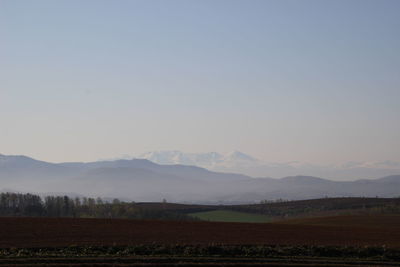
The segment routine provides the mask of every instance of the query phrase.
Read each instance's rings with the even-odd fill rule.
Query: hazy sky
[[[240,150],[267,161],[287,161],[296,160],[315,163],[332,163],[350,161],[400,160],[400,1],[369,0],[293,1],[218,0],[144,1],[38,1],[0,0],[0,154],[22,154],[49,161],[93,160],[149,151],[174,149],[195,152]]]

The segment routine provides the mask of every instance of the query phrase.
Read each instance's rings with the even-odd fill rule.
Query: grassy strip
[[[4,259],[0,260],[0,266],[8,266],[11,264],[14,266],[29,266],[33,264],[37,266],[84,266],[86,265],[91,266],[95,265],[106,266],[145,266],[168,265],[170,264],[177,265],[187,264],[197,266],[195,265],[205,266],[209,265],[228,266],[252,266],[256,265],[286,266],[348,266],[377,266],[382,267],[399,266],[399,262],[387,261],[361,260],[357,259],[325,258],[302,258],[296,257],[274,258],[243,258],[233,257],[229,258],[225,257],[173,257],[169,256],[161,257],[148,256],[144,257],[137,256],[135,257],[101,257],[81,258],[77,257],[73,258],[24,258]]]
[[[157,256],[206,257],[210,256],[215,257],[253,257],[268,258],[291,257],[314,257],[335,258],[379,260],[387,260],[391,261],[396,260],[400,261],[400,250],[384,247],[351,247],[329,246],[269,246],[239,245],[235,246],[229,245],[220,245],[216,244],[205,246],[200,245],[196,246],[192,245],[164,245],[154,244],[152,245],[122,246],[111,246],[95,247],[89,246],[83,247],[73,246],[61,248],[14,248],[0,249],[0,261],[9,258],[33,258],[64,257],[68,258],[75,257],[118,257],[141,256]]]

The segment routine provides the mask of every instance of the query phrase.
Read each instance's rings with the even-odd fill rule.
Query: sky
[[[40,1],[0,0],[0,154],[21,154],[52,162],[73,161],[88,161],[128,154],[133,155],[155,150],[181,150],[187,152],[202,152],[215,151],[223,153],[239,150],[266,161],[297,161],[323,164],[351,161],[400,161],[400,0],[339,0],[333,1],[289,0],[264,1],[250,0],[202,0],[82,1],[78,0]]]

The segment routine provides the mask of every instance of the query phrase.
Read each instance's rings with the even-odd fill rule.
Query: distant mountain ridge
[[[338,165],[321,165],[304,163],[296,161],[288,162],[264,162],[251,156],[239,151],[235,151],[226,155],[215,152],[199,153],[187,153],[175,150],[169,151],[154,151],[126,158],[143,158],[159,164],[178,164],[199,166],[213,171],[222,172],[226,172],[241,173],[245,175],[256,177],[271,177],[278,178],[288,176],[293,176],[301,174],[311,176],[316,176],[327,177],[333,180],[342,180],[373,179],[377,177],[382,177],[400,173],[400,162],[391,161],[369,162],[348,162]]]
[[[119,160],[112,161],[55,163],[40,161],[24,156],[10,156],[0,155],[0,190],[8,189],[16,191],[37,193],[56,192],[72,192],[79,195],[110,197],[115,197],[137,201],[159,201],[166,199],[171,202],[209,203],[213,204],[222,203],[228,204],[239,203],[254,203],[262,200],[285,199],[294,200],[327,197],[355,197],[359,196],[370,197],[400,197],[400,175],[395,175],[373,180],[367,180],[363,179],[351,182],[340,182],[309,176],[290,176],[279,179],[267,178],[254,178],[239,174],[214,172],[200,167],[181,165],[160,165],[145,159]]]

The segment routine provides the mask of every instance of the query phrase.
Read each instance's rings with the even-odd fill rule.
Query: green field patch
[[[227,210],[212,210],[214,211],[201,212],[191,213],[187,215],[202,220],[206,221],[225,222],[237,222],[258,223],[263,223],[271,221],[271,218],[268,216],[259,214],[249,213],[240,212]]]

